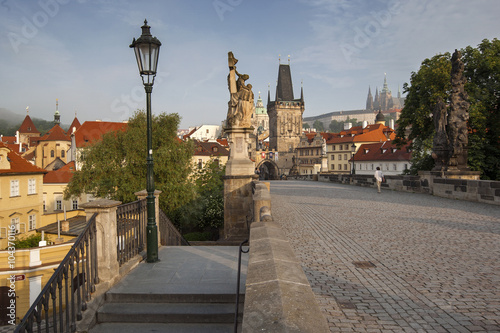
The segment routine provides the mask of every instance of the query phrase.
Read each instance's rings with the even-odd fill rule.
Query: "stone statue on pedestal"
[[[448,118],[448,136],[450,143],[450,152],[449,169],[467,169],[467,157],[468,135],[467,122],[469,118],[469,114],[468,111],[470,104],[467,100],[468,96],[464,88],[466,80],[463,74],[464,68],[464,64],[460,59],[461,55],[459,51],[455,50],[452,59],[451,84],[452,88],[449,113]]]
[[[460,60],[461,54],[456,49],[452,57],[451,83],[452,89],[449,108],[448,109],[441,98],[438,99],[433,111],[433,117],[435,128],[435,134],[433,142],[433,151],[432,156],[435,160],[435,166],[433,171],[453,171],[457,170],[466,171],[471,171],[467,166],[468,133],[467,124],[469,117],[468,111],[470,104],[467,100],[468,97],[464,87],[466,79],[463,74],[464,68],[464,63]]]
[[[251,127],[251,116],[253,111],[254,97],[251,84],[245,84],[245,81],[249,79],[249,74],[241,74],[236,71],[236,64],[238,61],[234,56],[232,52],[228,52],[228,65],[230,71],[228,77],[228,86],[230,93],[230,100],[228,103],[227,124],[230,129],[235,127],[242,128],[247,128]],[[236,80],[236,74],[238,77]]]

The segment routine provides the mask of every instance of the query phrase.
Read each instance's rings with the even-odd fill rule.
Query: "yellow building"
[[[39,139],[35,151],[35,165],[41,168],[49,170],[55,170],[67,163],[67,154],[71,146],[71,139],[57,123],[50,131]]]
[[[194,153],[192,158],[195,165],[200,169],[204,167],[206,163],[212,160],[218,161],[219,165],[223,166],[227,163],[229,156],[229,150],[217,141],[201,141],[193,140],[195,149]]]
[[[8,244],[9,231],[14,234],[32,234],[38,226],[43,216],[43,176],[47,171],[33,165],[11,150],[4,144],[0,142],[0,249],[5,249]]]
[[[51,171],[44,175],[43,182],[43,206],[44,214],[59,213],[66,211],[69,212],[78,210],[81,204],[94,200],[93,196],[89,194],[83,194],[79,197],[73,197],[68,200],[64,200],[63,195],[64,191],[71,179],[76,169],[74,160],[57,170]]]
[[[13,302],[16,311],[10,316],[10,310],[0,306],[0,325],[5,325],[18,324],[52,275],[70,249],[73,243],[66,243],[64,244],[26,249],[17,249],[13,251],[4,250],[0,252],[0,301],[7,303]]]

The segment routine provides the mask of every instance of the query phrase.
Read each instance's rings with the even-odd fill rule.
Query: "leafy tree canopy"
[[[324,125],[321,121],[317,120],[313,123],[313,128],[318,132],[323,132],[324,130]]]
[[[469,96],[470,107],[469,112],[469,147],[468,164],[473,170],[482,171],[482,179],[500,179],[500,115],[499,111],[500,97],[500,41],[496,39],[490,41],[486,39],[476,48],[469,46],[461,50],[462,57],[465,67],[464,74],[467,80],[465,88]],[[419,70],[411,73],[410,84],[404,83],[403,90],[407,95],[404,108],[398,121],[398,127],[396,133],[396,142],[400,144],[412,139],[412,172],[419,170],[430,170],[434,164],[430,155],[434,133],[434,126],[432,118],[432,111],[439,96],[449,104],[451,89],[450,77],[451,71],[451,53],[443,53],[423,61]]]
[[[83,150],[80,160],[82,164],[81,170],[76,171],[64,194],[66,199],[86,193],[90,193],[98,197],[109,198],[127,203],[136,200],[134,193],[146,189],[146,172],[147,142],[146,115],[144,111],[137,111],[129,121],[127,130],[105,134],[102,140]],[[152,143],[154,163],[154,171],[155,189],[163,192],[159,197],[160,207],[168,214],[185,203],[191,201],[195,195],[194,186],[189,179],[192,170],[191,161],[193,149],[191,143],[181,141],[176,138],[176,132],[181,118],[176,114],[167,114],[163,113],[157,116],[152,115]]]

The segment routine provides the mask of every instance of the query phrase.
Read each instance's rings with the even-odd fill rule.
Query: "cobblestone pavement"
[[[280,223],[302,265],[332,332],[500,332],[500,206],[439,198],[430,195],[387,191],[377,194],[376,189],[330,183],[299,181],[271,181],[272,210],[275,221]]]

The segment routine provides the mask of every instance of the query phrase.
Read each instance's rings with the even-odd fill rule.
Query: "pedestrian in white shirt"
[[[380,167],[377,167],[375,172],[374,176],[376,180],[377,185],[378,193],[381,193],[381,184],[384,180],[384,177],[382,171],[381,172]]]

